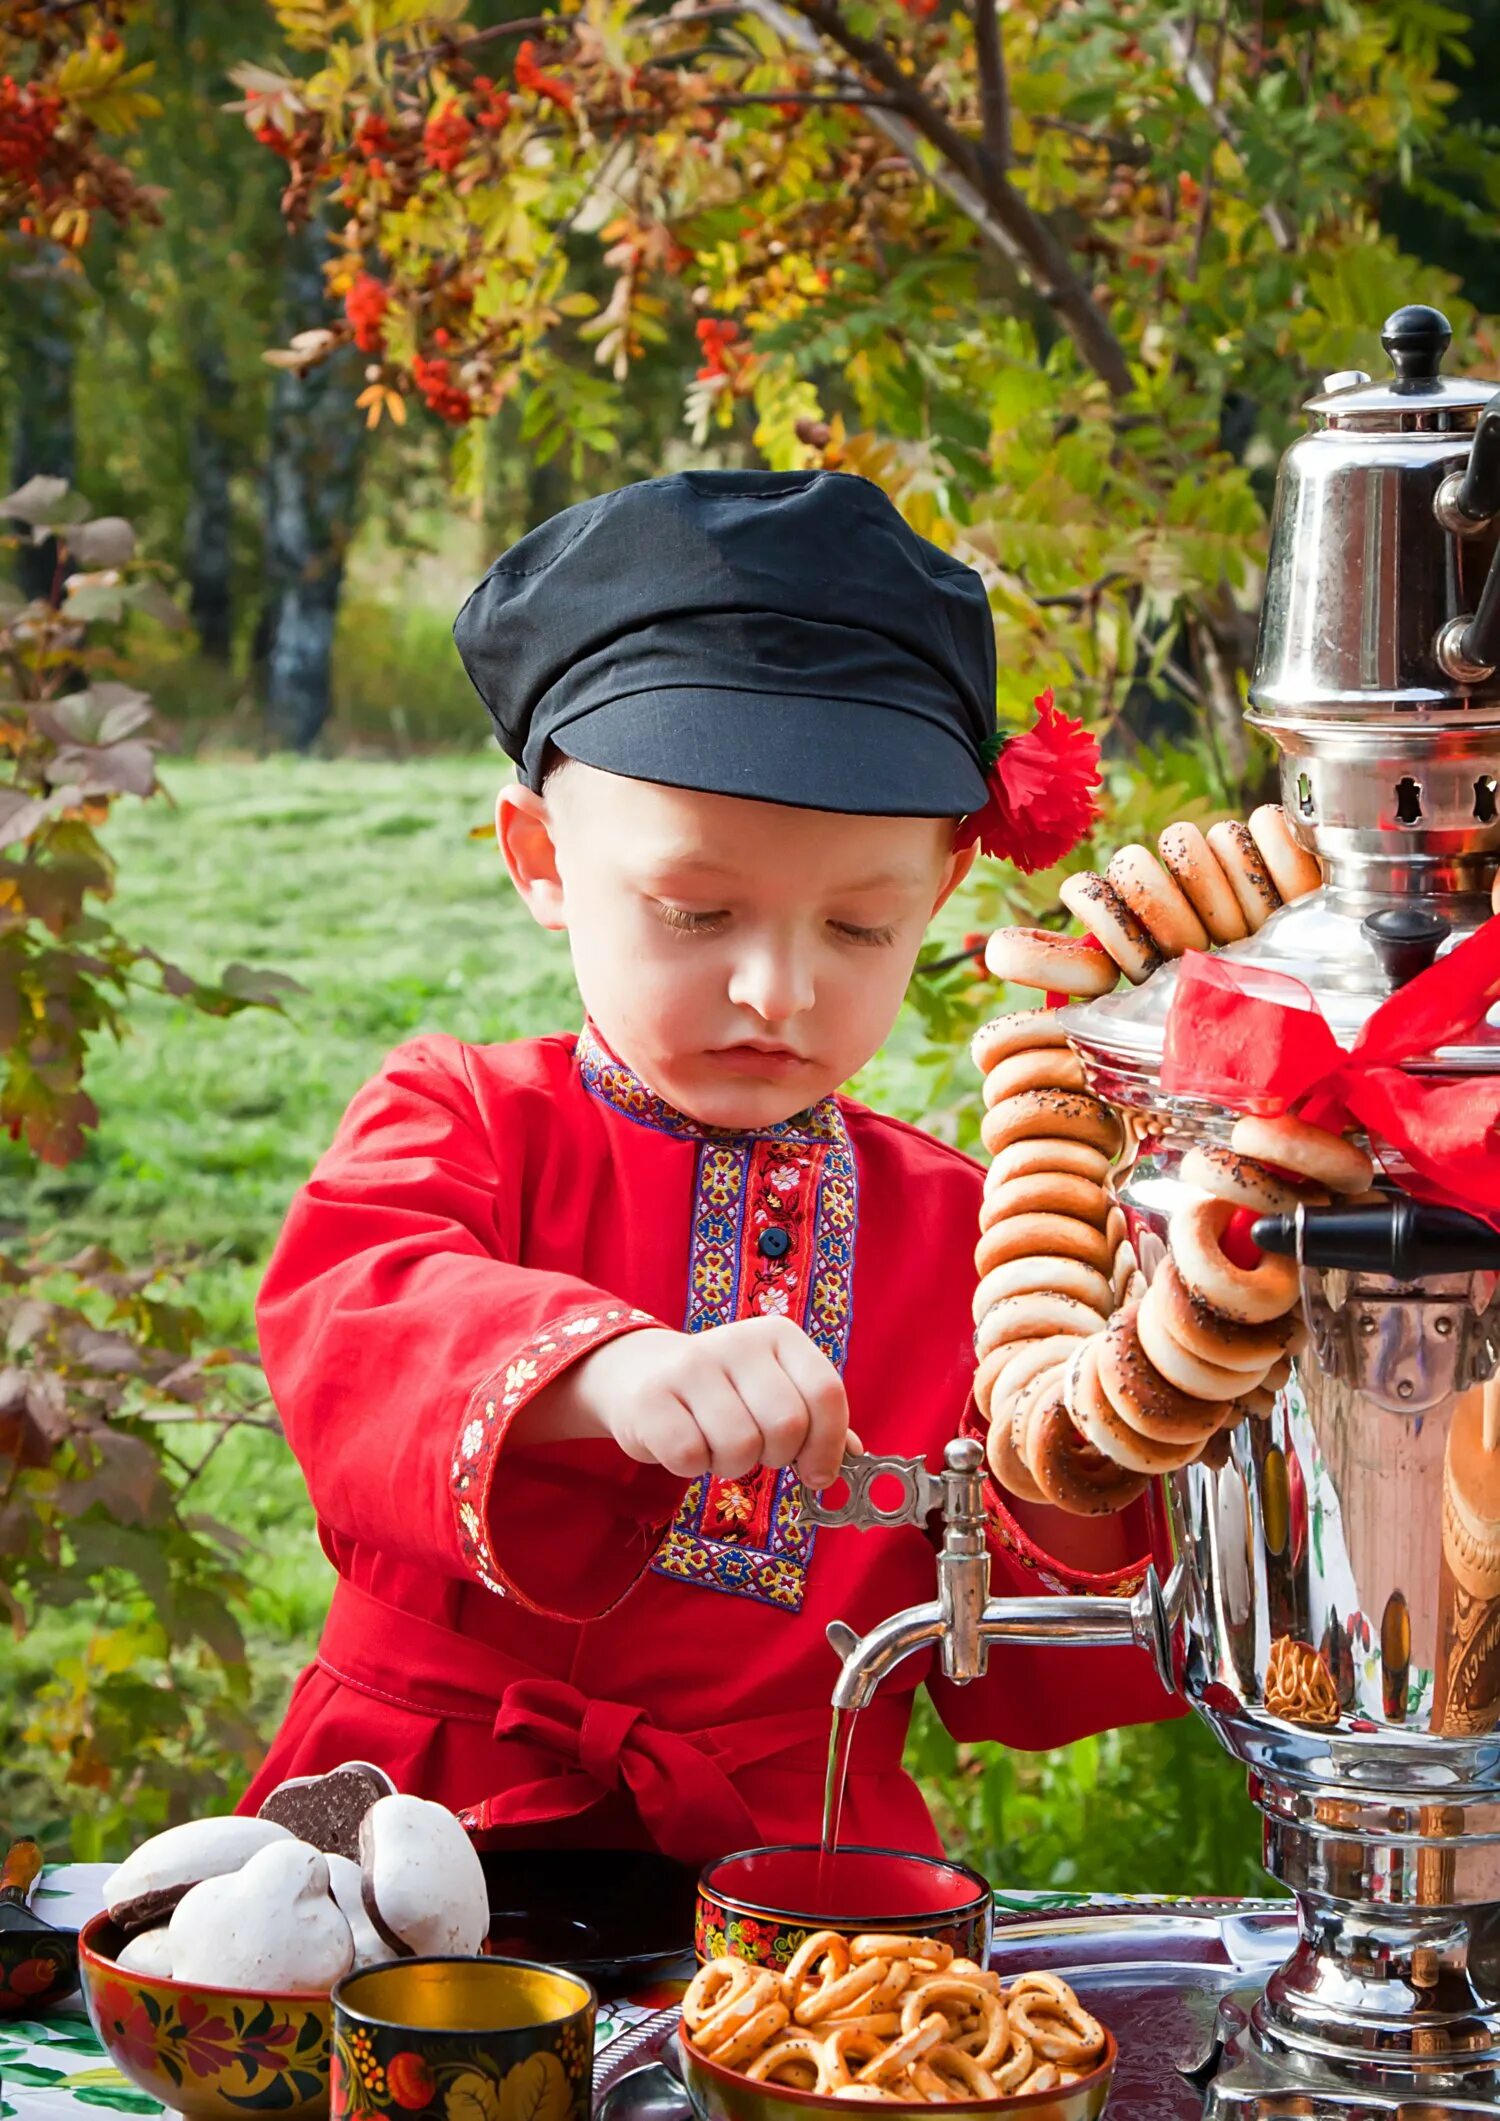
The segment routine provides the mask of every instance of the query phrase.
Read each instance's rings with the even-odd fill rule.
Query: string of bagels
[[[1268,1418],[1305,1337],[1296,1264],[1238,1240],[1242,1210],[1260,1216],[1369,1192],[1375,1167],[1356,1142],[1293,1117],[1240,1117],[1227,1145],[1194,1145],[1184,1158],[1180,1177],[1194,1191],[1169,1220],[1166,1256],[1147,1285],[1108,1177],[1125,1139],[1117,1113],[1089,1091],[1082,1062],[1048,1007],[995,1018],[976,1033],[971,1052],[983,1078],[982,1140],[989,1157],[977,1250],[975,1405],[987,1426],[987,1459],[998,1484],[1015,1497],[1086,1516],[1118,1512],[1139,1499],[1154,1478],[1197,1462],[1226,1463],[1232,1431],[1249,1418]],[[1087,933],[1003,927],[987,943],[986,966],[997,979],[1082,1001],[1110,992],[1121,974],[1138,986],[1168,959],[1245,938],[1280,906],[1320,888],[1318,863],[1296,844],[1281,806],[1262,806],[1244,823],[1172,824],[1160,836],[1157,856],[1142,844],[1120,848],[1104,872],[1068,876],[1059,895]]]

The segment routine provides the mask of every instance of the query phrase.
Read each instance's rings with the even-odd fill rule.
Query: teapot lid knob
[[[1451,326],[1441,312],[1425,305],[1406,305],[1389,316],[1382,329],[1381,342],[1397,372],[1397,387],[1420,388],[1436,379],[1452,338]]]

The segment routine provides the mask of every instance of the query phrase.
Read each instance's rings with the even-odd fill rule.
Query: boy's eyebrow
[[[685,852],[665,855],[652,865],[656,876],[703,875],[722,876],[735,874],[731,866],[707,854]],[[831,887],[831,896],[840,891],[858,892],[893,887],[917,888],[926,884],[926,874],[914,868],[897,867],[880,871]]]

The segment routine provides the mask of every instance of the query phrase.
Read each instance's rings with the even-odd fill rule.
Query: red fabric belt
[[[613,1791],[626,1791],[657,1847],[685,1862],[758,1844],[763,1837],[732,1779],[738,1772],[774,1761],[784,1768],[819,1773],[827,1756],[831,1710],[825,1706],[716,1723],[710,1730],[667,1730],[638,1705],[589,1697],[569,1681],[546,1675],[492,1646],[399,1609],[340,1579],[320,1644],[318,1662],[333,1678],[394,1707],[427,1716],[491,1725],[495,1742],[497,1792],[462,1813],[466,1825],[477,1831],[534,1825],[578,1815]],[[861,1773],[898,1769],[910,1697],[890,1696],[875,1702],[860,1718]],[[391,1690],[392,1672],[399,1674],[401,1693]]]

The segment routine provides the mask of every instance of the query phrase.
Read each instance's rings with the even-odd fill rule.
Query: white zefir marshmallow
[[[291,1839],[285,1828],[268,1820],[232,1816],[189,1821],[161,1832],[142,1844],[111,1874],[104,1887],[105,1904],[113,1921],[128,1932],[149,1928],[165,1920],[190,1888],[206,1880],[236,1872],[251,1857],[274,1842]]]
[[[488,1893],[479,1857],[465,1830],[445,1806],[405,1794],[380,1798],[365,1815],[359,1828],[364,1906],[378,1932],[403,1955],[470,1956],[479,1954],[489,1927]]]
[[[164,1925],[135,1935],[116,1957],[116,1963],[122,1970],[153,1978],[171,1978],[173,1971],[168,1927]]]
[[[321,1853],[288,1836],[252,1856],[236,1873],[207,1880],[191,1889],[173,1913],[169,1933],[174,1979],[258,1993],[325,1994],[355,1963],[351,1928],[331,1896],[327,1861]]]
[[[370,1920],[364,1906],[361,1867],[350,1858],[334,1853],[326,1853],[333,1897],[348,1923],[353,1937],[356,1970],[389,1962],[401,1955],[399,1950],[382,1938]]]

